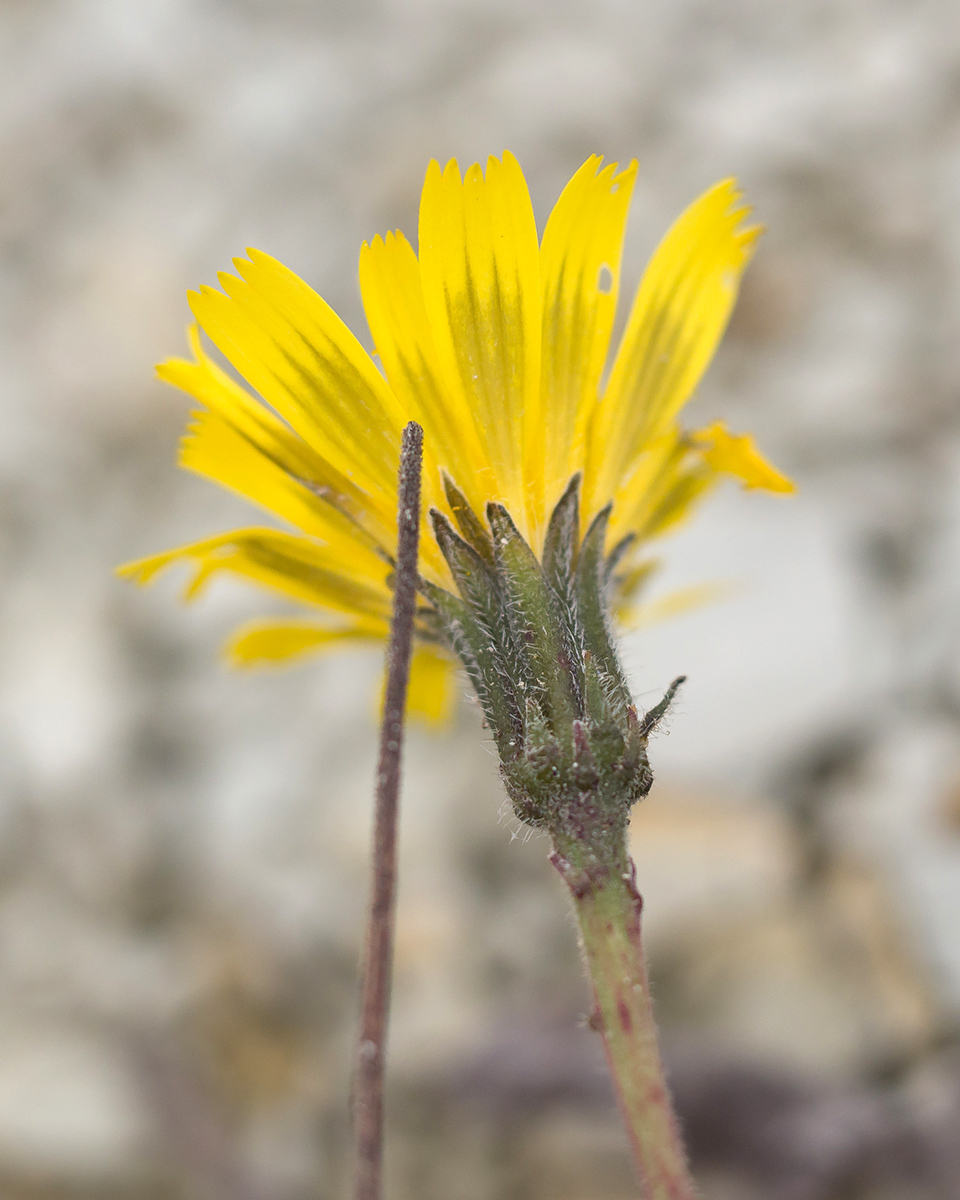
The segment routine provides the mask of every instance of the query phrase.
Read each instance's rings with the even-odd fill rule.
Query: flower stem
[[[412,421],[403,430],[399,476],[398,533],[393,612],[387,656],[387,677],[381,728],[376,794],[373,853],[373,883],[366,941],[360,1021],[354,1083],[355,1200],[380,1200],[382,1189],[383,1134],[384,1123],[383,1086],[388,1011],[391,991],[397,863],[397,824],[403,730],[417,592],[421,465],[423,430]]]
[[[602,1034],[605,1050],[638,1173],[643,1181],[646,1200],[694,1200],[696,1195],[661,1062],[641,935],[642,898],[636,890],[634,865],[622,844],[613,864],[604,867],[591,855],[583,856],[582,846],[570,845],[550,856],[571,890],[580,932],[584,962],[592,987],[595,1007],[589,1023]]]

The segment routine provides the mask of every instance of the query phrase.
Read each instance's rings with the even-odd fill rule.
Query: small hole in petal
[[[607,264],[602,264],[599,269],[597,286],[600,294],[610,294],[613,287],[613,272]]]
[[[610,188],[610,194],[613,195],[617,193],[620,187],[619,183],[613,183]]]

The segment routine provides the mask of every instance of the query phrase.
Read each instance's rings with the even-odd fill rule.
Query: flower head
[[[722,336],[758,232],[729,179],[708,190],[679,217],[652,256],[605,379],[619,286],[622,244],[636,163],[621,171],[592,156],[566,185],[539,240],[526,182],[512,154],[460,173],[456,163],[429,166],[421,199],[418,254],[399,232],[362,246],[359,284],[380,367],[327,304],[288,268],[256,249],[234,262],[237,273],[191,295],[193,360],[171,360],[158,367],[161,378],[186,390],[200,403],[181,446],[180,464],[233,489],[281,519],[287,528],[254,527],[231,531],[126,565],[122,571],[142,584],[179,559],[192,563],[191,598],[219,571],[241,575],[309,607],[313,616],[249,623],[232,637],[227,654],[234,663],[278,662],[334,644],[383,640],[388,628],[400,434],[408,419],[424,427],[424,505],[432,513],[434,536],[422,544],[423,598],[411,686],[411,706],[437,718],[447,703],[455,652],[471,668],[456,604],[498,604],[533,621],[542,597],[530,567],[560,562],[565,587],[589,586],[576,611],[594,602],[624,618],[652,570],[648,544],[684,518],[698,499],[725,474],[748,486],[788,492],[793,485],[760,457],[748,436],[731,436],[721,423],[686,432],[677,421]],[[595,705],[622,706],[617,671],[573,634],[580,660],[572,687],[572,718],[592,686]],[[200,328],[247,386],[237,383],[203,348]],[[570,648],[552,644],[522,654],[567,655]],[[482,673],[470,670],[492,724]],[[532,730],[540,718],[535,712],[518,716]],[[537,687],[552,688],[537,666]]]

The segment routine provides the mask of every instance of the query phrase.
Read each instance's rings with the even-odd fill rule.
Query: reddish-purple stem
[[[362,990],[361,1013],[354,1083],[355,1200],[380,1200],[382,1188],[384,1113],[383,1091],[387,1023],[391,989],[397,864],[397,818],[405,708],[411,657],[417,592],[420,497],[423,430],[412,421],[403,430],[398,487],[398,539],[394,583],[394,604],[387,658],[387,677],[381,729],[374,820],[372,892],[368,922]]]

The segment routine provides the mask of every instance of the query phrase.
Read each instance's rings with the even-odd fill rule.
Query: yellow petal
[[[746,489],[760,488],[778,493],[791,493],[795,491],[794,483],[764,459],[757,449],[751,435],[731,435],[726,429],[723,422],[716,422],[707,428],[690,435],[694,444],[702,448],[703,458],[714,471],[733,475],[740,479]]]
[[[661,560],[644,557],[630,565],[623,566],[616,571],[611,582],[611,599],[613,610],[619,623],[625,622],[636,605],[637,597],[660,568]],[[628,552],[627,559],[632,556]]]
[[[617,175],[615,162],[600,170],[601,156],[594,155],[578,170],[563,191],[546,224],[540,255],[543,304],[543,336],[541,388],[541,421],[538,429],[528,431],[527,472],[531,479],[543,480],[547,507],[554,504],[574,472],[582,465],[585,426],[597,403],[600,379],[607,355],[618,295],[625,223],[637,170],[636,161]]]
[[[217,412],[201,410],[196,412],[181,445],[179,460],[181,466],[213,479],[309,534],[340,545],[347,539],[372,548],[376,544],[363,529],[338,509],[324,501],[271,459],[266,457]]]
[[[622,631],[627,632],[658,623],[728,598],[734,590],[732,583],[719,581],[677,589],[654,601],[635,606],[619,614],[619,621]]]
[[[462,413],[471,412],[478,440],[487,453],[476,465],[479,487],[487,498],[503,500],[519,524],[528,529],[534,501],[525,494],[523,474],[523,427],[537,427],[540,419],[539,385],[541,340],[539,257],[536,227],[530,197],[520,168],[512,154],[504,154],[502,162],[488,158],[485,178],[479,165],[471,166],[462,182],[455,160],[442,172],[435,161],[428,168],[421,201],[419,244],[423,296],[448,394]]]
[[[189,600],[197,596],[215,574],[225,571],[245,577],[293,599],[352,615],[384,621],[389,619],[392,599],[386,580],[390,568],[372,553],[354,542],[344,547],[324,546],[310,539],[263,528],[249,528],[226,533],[124,565],[117,573],[145,586],[161,571],[178,560],[191,563],[195,571],[183,594]]]
[[[322,625],[302,619],[291,618],[287,620],[265,620],[248,622],[237,629],[224,647],[224,655],[230,666],[237,667],[257,667],[277,664],[340,646],[382,640],[386,635],[386,627],[373,622],[360,622],[337,628]]]
[[[760,230],[741,224],[750,210],[742,206],[734,181],[727,180],[714,186],[680,216],[658,247],[643,276],[605,393],[589,433],[590,461],[587,484],[588,505],[603,505],[646,442],[668,427],[691,394],[712,357],[734,305],[741,276]]]
[[[314,450],[374,499],[393,494],[402,420],[396,399],[357,339],[321,297],[284,266],[259,251],[249,250],[250,260],[234,260],[242,278],[221,274],[222,293],[208,287],[190,295],[191,308],[203,329],[235,368]]]
[[[419,718],[428,725],[437,726],[446,723],[453,713],[457,697],[457,665],[451,657],[429,646],[420,645],[415,648],[412,658],[407,701],[407,708],[411,717]]]
[[[363,244],[360,259],[360,284],[364,307],[375,346],[389,382],[408,418],[418,420],[424,429],[424,484],[427,504],[444,505],[440,472],[442,467],[456,480],[477,511],[481,511],[487,496],[477,487],[477,467],[486,461],[486,452],[479,442],[471,411],[467,408],[462,390],[446,386],[424,303],[419,264],[414,250],[399,231]]]
[[[160,378],[190,392],[211,408],[195,412],[180,447],[179,465],[217,481],[323,541],[333,554],[341,554],[351,562],[356,544],[385,561],[395,532],[384,527],[365,505],[365,495],[327,463],[272,414],[240,388],[203,353],[195,326],[189,336],[198,361],[171,360],[157,367]]]
[[[188,334],[197,361],[170,360],[157,366],[159,378],[189,392],[211,408],[210,412],[197,412],[181,444],[180,464],[219,482],[311,534],[329,541],[336,532],[392,556],[396,538],[396,487],[368,494],[340,472],[260,403],[234,382],[204,353],[195,325]],[[432,538],[421,540],[422,571],[435,582],[446,584],[450,579],[444,560]],[[432,493],[424,486],[424,508],[438,501],[437,487]]]
[[[716,483],[716,475],[695,465],[679,472],[657,498],[657,502],[651,505],[649,514],[642,528],[642,537],[647,540],[662,536],[687,519],[692,513],[696,505]]]
[[[386,548],[393,542],[395,521],[373,507],[369,497],[221,370],[203,350],[196,325],[187,332],[196,360],[171,359],[157,366],[159,378],[186,391],[212,411],[193,414],[195,421],[181,446],[181,465],[213,478],[309,532],[320,532],[311,527],[312,514],[330,504],[347,515],[377,544]]]
[[[179,460],[181,466],[211,478],[289,522],[326,545],[332,558],[343,562],[345,567],[360,561],[376,561],[381,572],[385,563],[392,563],[396,532],[381,531],[368,514],[362,514],[362,524],[290,475],[275,461],[266,457],[218,413],[202,410],[196,413],[181,444]],[[448,586],[449,572],[434,539],[423,537],[420,544],[422,573],[433,582]],[[366,526],[373,523],[380,537],[371,536]],[[368,552],[357,559],[357,551]]]
[[[650,442],[634,462],[631,475],[615,494],[610,526],[609,541],[611,546],[628,532],[634,534],[639,543],[661,534],[684,518],[698,497],[714,480],[714,473],[705,466],[700,455],[693,452],[686,438],[675,428]]]

